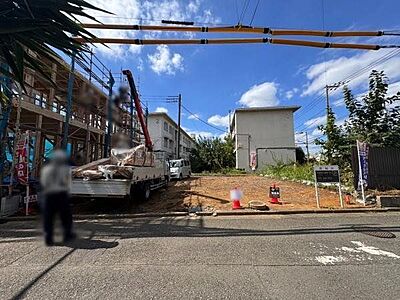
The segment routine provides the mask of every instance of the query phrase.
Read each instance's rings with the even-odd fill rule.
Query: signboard
[[[322,166],[314,166],[315,189],[316,195],[317,207],[320,208],[320,202],[318,189],[318,185],[319,183],[330,184],[336,184],[338,185],[339,193],[340,204],[343,209],[344,205],[341,190],[340,178],[340,174],[339,167],[336,165],[324,165]]]
[[[25,195],[24,200],[25,205],[26,203],[37,202],[37,195],[28,195],[30,196],[26,196]]]
[[[340,183],[339,167],[335,165],[333,166],[314,166],[315,179],[317,183]]]
[[[29,177],[28,170],[28,140],[29,138],[27,133],[23,134],[21,134],[16,144],[15,161],[16,159],[15,169],[17,180],[22,184],[26,185],[28,182],[28,175]]]

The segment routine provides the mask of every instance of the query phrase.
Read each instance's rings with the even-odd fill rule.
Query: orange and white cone
[[[241,190],[237,188],[234,189],[230,191],[230,196],[232,203],[232,209],[240,209],[242,208],[241,203],[242,196],[243,194]]]

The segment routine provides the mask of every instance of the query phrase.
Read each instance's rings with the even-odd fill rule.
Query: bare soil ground
[[[138,209],[143,212],[185,211],[192,207],[201,207],[203,211],[222,210],[231,210],[230,194],[230,190],[236,187],[240,188],[244,195],[241,203],[244,208],[248,207],[248,201],[255,200],[266,202],[269,207],[274,210],[303,209],[316,209],[316,204],[315,191],[314,186],[309,186],[289,181],[274,180],[270,178],[252,175],[245,175],[241,176],[204,176],[194,177],[181,181],[175,181],[171,182],[168,188],[154,193],[150,200],[146,203],[139,205]],[[336,191],[320,188],[320,200],[321,208],[340,208],[339,195]],[[281,205],[269,203],[269,187],[274,183],[280,188],[281,194]],[[357,204],[344,205],[348,207],[357,207]],[[354,198],[352,203],[355,203]]]

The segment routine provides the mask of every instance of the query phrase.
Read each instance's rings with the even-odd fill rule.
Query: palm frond
[[[68,55],[79,54],[79,52],[90,51],[88,45],[95,36],[81,26],[78,17],[84,17],[96,21],[95,18],[88,14],[87,10],[94,10],[109,13],[103,9],[94,6],[83,0],[37,0],[33,1],[21,0],[3,0],[0,9],[0,60],[6,63],[10,68],[10,72],[0,67],[0,73],[10,77],[17,82],[24,86],[23,75],[24,67],[29,67],[38,72],[47,80],[52,83],[50,75],[46,70],[43,60],[44,59],[50,62],[58,63],[57,56],[53,49],[57,49]],[[75,36],[79,36],[84,38],[85,44],[77,42],[72,38]],[[33,56],[28,53],[31,51],[38,56]]]

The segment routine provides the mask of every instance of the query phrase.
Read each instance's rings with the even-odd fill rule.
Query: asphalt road
[[[37,224],[30,222],[11,222],[0,224],[0,299],[24,298],[31,299],[240,299],[400,299],[400,224],[400,213],[391,213],[303,215],[249,217],[163,218],[104,220],[83,220],[75,223],[80,239],[73,244],[66,246],[45,247],[40,236],[41,232]],[[392,236],[392,238],[383,238],[378,236]]]

